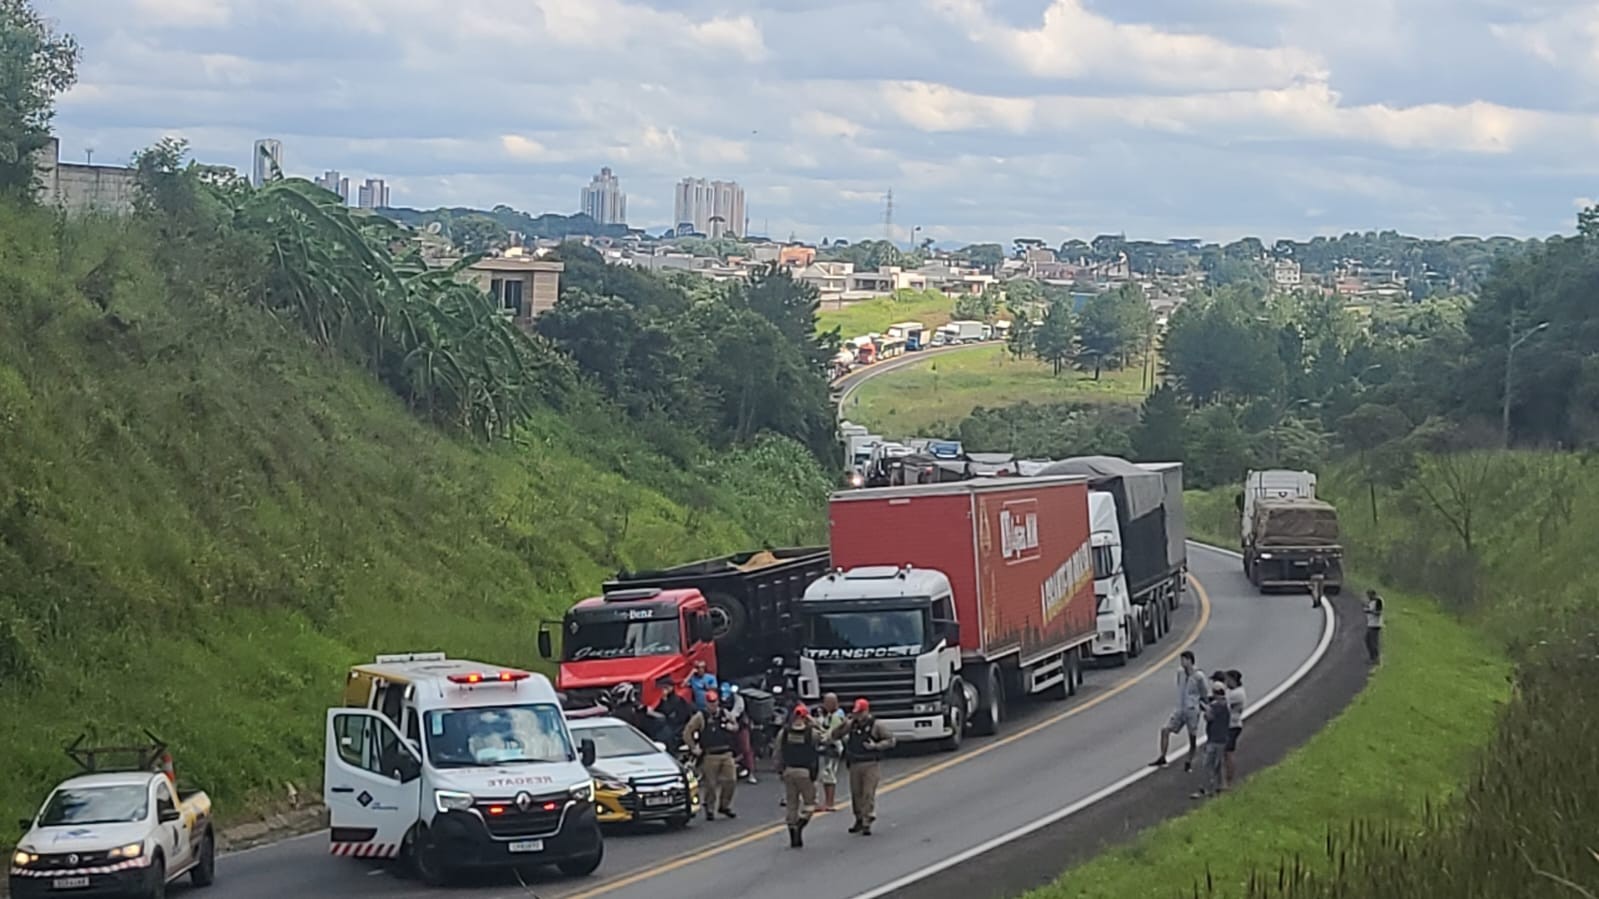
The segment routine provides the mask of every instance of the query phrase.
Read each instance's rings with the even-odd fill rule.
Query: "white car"
[[[12,899],[72,895],[161,897],[167,884],[187,874],[196,886],[208,886],[213,882],[215,845],[208,797],[202,791],[179,792],[164,773],[144,771],[87,774],[64,781],[51,792],[14,851],[8,875]]]
[[[596,750],[596,760],[589,768],[596,784],[595,801],[599,821],[603,824],[660,821],[674,828],[685,827],[699,810],[698,781],[694,772],[669,753],[663,744],[653,741],[633,726],[615,717],[568,718],[574,738],[592,740]]]

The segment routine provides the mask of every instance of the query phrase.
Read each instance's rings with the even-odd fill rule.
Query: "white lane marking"
[[[1060,810],[959,853],[922,870],[902,877],[869,891],[855,895],[850,899],[877,899],[914,884],[1065,819],[1161,770],[1156,768],[1146,767]],[[1335,624],[1335,618],[1331,602],[1323,602],[1324,615],[1323,634],[1313,654],[1284,681],[1255,703],[1248,706],[1244,714],[1245,720],[1279,698],[1289,689],[1303,679],[1325,654],[1330,644]],[[1189,546],[1227,555],[1242,556],[1237,553],[1191,542]],[[1186,745],[1180,744],[1177,750],[1169,754],[1169,760],[1181,759],[1188,753]],[[1195,746],[1203,746],[1208,740],[1201,734]]]

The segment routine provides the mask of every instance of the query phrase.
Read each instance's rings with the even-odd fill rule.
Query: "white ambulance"
[[[594,805],[594,785],[587,767],[594,763],[594,743],[574,740],[553,687],[545,676],[508,667],[448,658],[442,653],[379,655],[373,664],[355,666],[349,673],[343,706],[327,710],[324,797],[330,816],[331,854],[370,859],[403,858],[427,884],[442,885],[460,868],[554,865],[573,877],[590,874],[602,864],[603,843]]]

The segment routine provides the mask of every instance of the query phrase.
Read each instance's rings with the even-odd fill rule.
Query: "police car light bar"
[[[486,675],[478,672],[448,675],[448,680],[455,684],[472,685],[488,682],[514,682],[526,679],[531,675],[527,672],[506,670]]]

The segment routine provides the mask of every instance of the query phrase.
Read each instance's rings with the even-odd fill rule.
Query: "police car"
[[[682,764],[660,743],[652,740],[628,723],[610,716],[568,718],[574,737],[592,741],[596,748],[596,759],[589,769],[596,783],[596,802],[600,822],[604,824],[661,821],[673,829],[687,826],[699,809],[698,780],[693,771]]]

